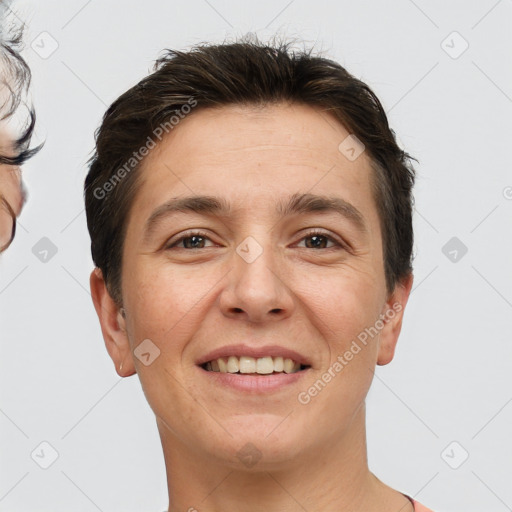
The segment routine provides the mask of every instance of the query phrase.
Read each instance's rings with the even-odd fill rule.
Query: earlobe
[[[381,316],[384,320],[384,326],[380,334],[378,358],[377,365],[385,365],[391,362],[393,358],[401,329],[405,307],[407,303],[411,290],[413,281],[413,273],[408,274],[402,281],[396,284],[395,288],[388,298],[383,309]]]
[[[93,303],[98,316],[106,348],[115,366],[117,374],[123,377],[133,375],[136,371],[133,361],[131,349],[126,328],[126,314],[123,308],[119,308],[110,295],[103,277],[102,272],[99,268],[95,268],[91,273],[90,278],[90,286]]]

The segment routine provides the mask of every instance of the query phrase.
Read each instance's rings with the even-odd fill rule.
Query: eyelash
[[[345,245],[337,241],[336,239],[322,231],[316,230],[312,230],[301,237],[300,241],[315,236],[321,236],[332,242],[340,249],[346,249]],[[176,245],[187,239],[192,237],[197,236],[210,240],[208,234],[202,231],[193,231],[182,236],[171,244],[165,246],[165,250],[169,250],[175,248]],[[197,249],[180,247],[179,249],[189,251],[198,250],[202,248]],[[337,248],[335,247],[326,247],[321,250],[332,250]]]

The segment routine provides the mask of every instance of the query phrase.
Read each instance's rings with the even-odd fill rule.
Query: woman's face
[[[301,454],[313,454],[334,444],[353,427],[352,420],[360,413],[377,364],[387,364],[392,358],[402,319],[393,303],[397,300],[404,306],[411,286],[398,288],[392,297],[386,294],[382,241],[376,205],[370,187],[370,163],[365,152],[354,159],[361,147],[346,137],[350,134],[331,116],[307,106],[282,104],[262,109],[235,106],[200,110],[189,115],[147,156],[141,169],[143,179],[129,216],[123,255],[122,293],[126,319],[117,314],[120,330],[112,329],[112,321],[101,320],[107,346],[121,376],[137,372],[150,405],[156,415],[163,443],[179,444],[182,448],[234,466],[245,463],[241,454],[257,455],[260,465],[282,463]],[[205,370],[200,364],[221,354],[236,356],[253,355],[266,359],[259,368],[267,372],[268,356],[291,355],[309,367],[298,372],[267,375],[235,375]],[[229,206],[230,212],[202,209],[177,211],[163,206],[173,200],[208,195]],[[318,208],[319,202],[283,213],[276,208],[303,194],[339,200],[340,210]],[[362,344],[360,335],[378,322],[379,329]],[[379,318],[393,309],[393,317],[383,325]],[[243,360],[252,374],[251,359]]]

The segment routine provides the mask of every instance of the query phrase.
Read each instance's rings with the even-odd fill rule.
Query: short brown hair
[[[389,128],[385,112],[378,98],[366,84],[352,76],[338,63],[312,54],[312,50],[291,51],[291,42],[264,44],[247,36],[237,42],[228,44],[199,44],[187,52],[168,50],[156,62],[153,72],[123,94],[108,108],[96,133],[96,147],[85,182],[85,199],[88,230],[90,234],[93,261],[102,271],[109,293],[118,305],[122,305],[121,288],[121,264],[127,217],[134,199],[138,183],[138,164],[135,160],[127,167],[135,151],[143,146],[152,134],[174,114],[179,114],[192,98],[199,106],[195,109],[231,105],[264,105],[280,102],[306,104],[329,112],[364,144],[372,163],[372,184],[382,232],[387,292],[393,291],[397,282],[411,273],[413,240],[412,212],[415,172],[410,161],[414,159],[397,146],[394,131]]]

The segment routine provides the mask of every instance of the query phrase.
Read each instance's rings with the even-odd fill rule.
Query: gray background
[[[238,3],[232,0],[156,1],[48,1],[40,2],[13,1],[12,8],[27,25],[25,55],[33,71],[33,98],[39,119],[35,142],[46,141],[45,148],[23,170],[30,197],[20,218],[17,238],[0,261],[0,511],[162,511],[167,505],[164,464],[154,418],[136,378],[119,379],[106,352],[89,292],[88,277],[92,268],[82,195],[87,160],[93,147],[93,133],[109,103],[147,74],[163,47],[185,49],[201,41],[219,42],[253,30],[264,40],[274,33],[302,38],[367,82],[381,99],[403,148],[419,159],[415,219],[415,280],[394,362],[377,370],[368,398],[368,444],[370,469],[385,482],[437,511],[494,512],[512,510],[512,444],[510,440],[512,413],[511,341],[512,313],[512,175],[509,152],[512,130],[512,1],[330,1],[280,0]],[[58,251],[41,258],[46,236]]]

